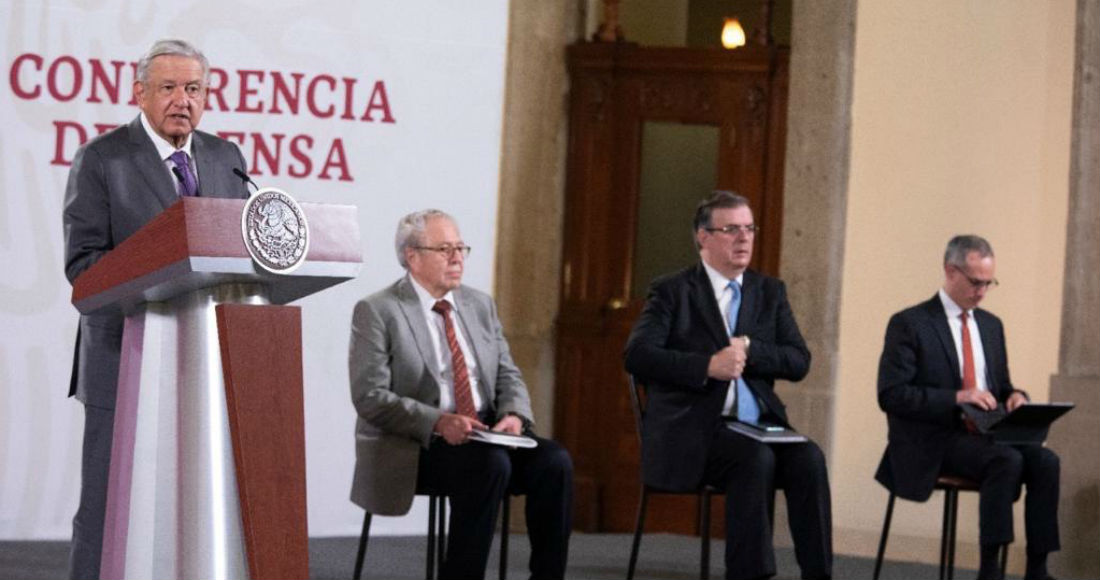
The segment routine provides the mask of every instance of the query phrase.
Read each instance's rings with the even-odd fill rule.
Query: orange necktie
[[[961,338],[962,342],[963,360],[963,365],[962,388],[965,390],[972,390],[977,388],[977,384],[975,374],[975,368],[972,351],[972,346],[970,333],[968,325],[968,313],[964,310],[960,316],[962,324]]]
[[[473,419],[478,418],[472,395],[468,372],[464,356],[459,345],[452,320],[449,314],[451,310],[451,304],[444,300],[438,300],[431,309],[443,317],[446,337],[451,354],[452,360],[455,407],[457,413]]]
[[[972,346],[970,333],[968,325],[968,313],[964,310],[960,316],[962,324],[961,337],[963,356],[962,390],[973,390],[977,389],[977,383],[975,373],[975,366],[972,351]],[[971,418],[967,416],[963,418],[965,425],[969,433],[978,433],[977,427]]]

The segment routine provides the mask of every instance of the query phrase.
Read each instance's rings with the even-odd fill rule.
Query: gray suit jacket
[[[426,320],[410,278],[406,276],[388,287],[360,301],[355,307],[352,323],[349,358],[351,395],[358,414],[356,429],[356,464],[351,496],[352,501],[370,513],[382,515],[401,515],[409,511],[415,490],[420,446],[426,448],[431,444],[433,428],[441,413],[439,405],[441,379],[438,368],[431,362],[435,356]],[[529,396],[520,372],[513,362],[491,296],[462,285],[454,291],[457,316],[463,333],[477,362],[480,395],[498,419],[513,412],[530,422],[532,417]]]
[[[143,128],[139,116],[130,123],[95,138],[76,151],[68,179],[63,214],[65,245],[66,276],[71,282],[108,252],[178,200],[174,178],[158,155],[154,145]],[[117,313],[80,316],[70,393],[86,404],[109,409],[114,409],[123,318]],[[192,138],[192,150],[198,173],[200,195],[206,197],[243,198],[249,196],[246,186],[231,170],[236,167],[246,171],[245,160],[236,146],[213,135],[196,131]]]

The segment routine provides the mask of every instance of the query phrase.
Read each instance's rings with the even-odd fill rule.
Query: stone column
[[[523,373],[531,395],[538,432],[544,436],[552,436],[554,392],[554,326],[559,304],[567,131],[568,78],[564,50],[583,34],[584,0],[511,1],[498,212],[494,291],[500,316],[515,361]]]
[[[841,277],[844,252],[846,204],[848,184],[856,6],[856,0],[838,0],[831,2],[794,2],[785,174],[781,274],[788,286],[792,307],[813,356],[810,375],[795,389],[781,383],[778,387],[791,415],[792,422],[810,435],[828,453],[831,447],[832,415],[837,368]]]
[[[1078,407],[1053,425],[1047,444],[1061,456],[1061,500],[1059,508],[1062,550],[1050,560],[1055,576],[1100,577],[1100,441],[1100,77],[1100,0],[1077,0],[1077,17],[1069,201],[1059,368],[1051,383],[1051,401],[1074,401]]]

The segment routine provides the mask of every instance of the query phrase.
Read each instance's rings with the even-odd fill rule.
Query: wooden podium
[[[272,274],[252,262],[241,233],[242,200],[183,198],[101,259],[74,282],[72,302],[82,314],[118,308],[125,315],[101,569],[102,579],[285,579],[309,577],[307,535],[301,327],[300,308],[281,305],[357,276],[362,261],[356,207],[300,203],[309,225],[311,240],[304,263],[289,275]]]

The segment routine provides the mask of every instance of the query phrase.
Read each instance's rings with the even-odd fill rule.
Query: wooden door
[[[678,268],[698,259],[689,244],[694,205],[710,191],[689,192],[678,201],[651,200],[642,181],[646,134],[701,128],[700,135],[714,134],[713,184],[718,188],[735,190],[750,199],[761,233],[757,239],[753,268],[774,274],[778,269],[785,128],[787,52],[755,46],[737,51],[678,48],[645,48],[627,44],[582,44],[571,46],[569,55],[572,83],[561,301],[556,354],[555,436],[572,452],[576,470],[576,528],[587,531],[624,532],[633,529],[639,490],[639,449],[622,357],[626,338],[643,305],[646,280],[637,279],[648,239],[638,226],[640,207],[648,223],[682,229],[687,259]],[[650,502],[646,530],[697,533],[695,498],[665,495]],[[714,531],[722,530],[721,502],[716,502]],[[653,216],[653,204],[659,205],[657,223]]]

